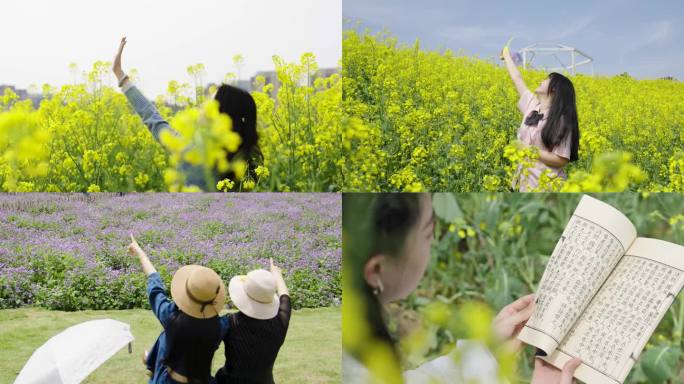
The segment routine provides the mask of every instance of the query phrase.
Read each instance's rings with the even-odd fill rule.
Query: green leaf
[[[450,193],[437,193],[433,195],[433,209],[435,210],[435,214],[441,219],[446,222],[452,222],[459,218],[463,218],[463,214],[454,195]]]
[[[648,379],[649,383],[664,383],[671,379],[676,379],[678,358],[682,352],[681,348],[668,345],[662,345],[648,349],[641,358],[641,364],[643,372]]]

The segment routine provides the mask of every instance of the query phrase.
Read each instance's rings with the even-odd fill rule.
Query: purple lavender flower
[[[158,269],[168,278],[181,266],[192,263],[206,265],[213,268],[226,279],[256,268],[267,268],[270,257],[283,268],[295,308],[335,305],[340,304],[341,228],[341,196],[334,194],[287,194],[265,193],[243,194],[154,194],[0,194],[0,308],[33,304],[63,310],[128,308],[145,306],[145,280],[135,259],[127,254],[128,233],[133,233]]]

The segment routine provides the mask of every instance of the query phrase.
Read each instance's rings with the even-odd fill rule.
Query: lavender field
[[[243,274],[254,268],[266,268],[270,257],[282,267],[295,309],[338,305],[341,297],[341,197],[335,194],[150,194],[0,194],[0,309],[31,305],[61,310],[146,308],[147,304],[145,289],[145,278],[136,259],[127,253],[128,234],[133,233],[167,283],[178,268],[186,264],[200,264],[213,268],[227,281],[236,274]]]

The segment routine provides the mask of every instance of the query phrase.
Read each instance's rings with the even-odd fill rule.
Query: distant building
[[[39,108],[40,104],[44,97],[40,94],[30,94],[27,90],[23,89],[19,89],[14,86],[10,85],[0,85],[0,96],[4,94],[6,89],[8,89],[15,93],[18,97],[20,101],[28,99],[32,101],[34,108]]]
[[[265,80],[264,85],[273,84],[273,88],[272,95],[276,95],[278,90],[280,86],[280,82],[278,80],[277,76],[277,72],[273,70],[269,71],[261,71],[257,72],[254,76],[252,76],[250,80],[251,85],[252,89],[256,81],[257,77],[262,76]]]
[[[263,76],[265,80],[265,84],[273,84],[274,88],[270,95],[276,96],[280,86],[280,82],[278,80],[276,71],[271,70],[269,71],[260,71],[258,72],[248,80],[234,80],[229,83],[230,85],[235,86],[248,92],[251,92],[255,90],[254,85],[258,76]],[[326,78],[331,76],[334,74],[340,74],[340,68],[321,68],[315,73],[309,81],[312,83],[318,78]],[[208,92],[213,85],[217,87],[221,84],[210,83],[205,86],[205,92]],[[301,86],[305,84],[306,79],[302,78],[300,82]]]
[[[29,97],[32,101],[34,108],[36,108],[36,109],[40,107],[40,104],[44,97],[42,94],[29,94]]]
[[[248,92],[252,92],[253,91],[252,80],[234,80],[227,83],[230,85],[241,89]],[[216,86],[214,87],[218,87],[223,84],[222,83],[216,84],[218,83],[208,83],[205,87],[205,93],[209,91],[211,87]]]
[[[0,85],[0,95],[4,95],[6,89],[9,89],[19,97],[19,100],[24,100],[29,98],[29,96],[28,91],[22,89],[18,89],[14,86],[10,85]]]
[[[239,80],[233,84],[235,86],[248,92],[250,92],[253,90],[252,87],[252,81],[248,80]]]
[[[258,76],[263,76],[265,80],[265,84],[273,84],[273,89],[271,93],[271,97],[275,97],[280,87],[280,82],[278,81],[277,72],[273,70],[268,71],[259,71],[248,80],[236,80],[230,81],[230,85],[237,87],[246,91],[251,92],[255,90],[254,85]],[[340,73],[340,68],[321,68],[308,80],[312,84],[317,78],[326,78]],[[212,87],[217,87],[222,84],[212,83],[205,84],[204,91],[206,95]],[[300,81],[300,85],[305,85],[306,79],[302,78]]]
[[[337,68],[323,68],[318,70],[316,78],[326,78],[331,76],[335,74],[339,74],[341,69]]]
[[[265,79],[265,84],[272,84],[274,85],[272,93],[271,92],[272,96],[275,96],[279,90],[280,84],[278,80],[276,71],[270,70],[272,71],[260,71],[255,74],[251,79],[250,89],[256,81],[257,76],[263,76]],[[318,78],[326,78],[332,76],[333,74],[340,73],[340,68],[321,68],[308,80],[311,84]],[[301,84],[305,86],[306,78],[301,78]]]

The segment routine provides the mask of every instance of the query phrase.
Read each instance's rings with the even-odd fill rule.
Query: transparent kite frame
[[[522,57],[522,62],[523,68],[541,69],[548,72],[566,72],[575,75],[577,71],[577,67],[589,65],[591,76],[595,75],[594,74],[593,58],[581,51],[575,48],[561,44],[551,43],[535,43],[524,48],[519,52]],[[553,56],[560,65],[556,67],[548,67],[544,66],[537,68],[533,65],[534,59],[539,56]],[[570,55],[570,65],[565,65],[559,56],[566,53]]]

